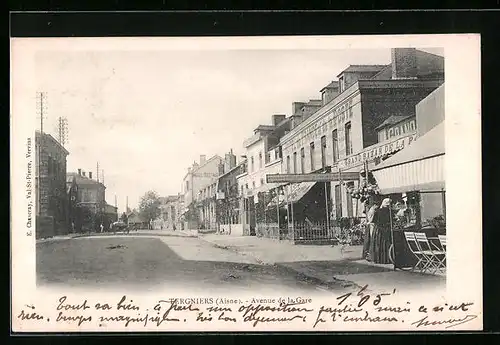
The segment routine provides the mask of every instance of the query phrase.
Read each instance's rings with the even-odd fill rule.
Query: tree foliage
[[[139,206],[139,215],[143,221],[148,221],[158,218],[161,214],[160,204],[160,199],[158,193],[154,191],[147,191],[141,198]]]

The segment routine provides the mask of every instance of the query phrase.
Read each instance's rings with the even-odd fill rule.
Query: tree
[[[139,214],[141,218],[145,221],[149,222],[159,217],[161,214],[160,204],[161,204],[159,196],[155,191],[149,191],[144,194],[141,198],[139,206]]]

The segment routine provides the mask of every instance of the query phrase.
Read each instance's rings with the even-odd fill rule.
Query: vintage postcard
[[[206,332],[331,331],[436,331],[481,330],[483,326],[482,284],[480,35],[452,35],[124,38],[11,38],[11,78],[12,331],[19,332],[202,331]]]

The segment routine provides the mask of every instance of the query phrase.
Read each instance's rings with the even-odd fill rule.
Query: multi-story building
[[[69,152],[55,139],[51,135],[37,131],[35,134],[36,160],[36,173],[35,190],[38,199],[36,213],[37,217],[36,234],[37,237],[49,237],[55,235],[65,234],[69,232],[68,215],[68,203],[66,191],[66,163]]]
[[[219,175],[216,187],[216,213],[217,229],[220,234],[242,235],[243,231],[240,214],[240,199],[237,176],[246,171],[246,160],[242,161],[237,165],[236,158],[232,151],[228,154],[226,154],[224,164],[221,164],[219,168],[220,175]]]
[[[292,173],[305,173],[331,171],[350,172],[358,172],[363,169],[365,161],[373,165],[384,156],[405,147],[413,141],[416,129],[414,120],[416,105],[444,82],[444,61],[443,57],[412,48],[392,48],[392,61],[386,65],[351,65],[338,75],[338,82],[334,82],[322,89],[322,105],[318,110],[295,121],[292,130],[280,140],[283,154],[282,171]],[[346,183],[355,187],[359,184],[359,179],[346,180],[327,183],[305,183],[293,184],[288,187],[288,194],[294,196],[291,202],[295,203],[294,216],[295,221],[316,220],[332,220],[346,217],[350,218],[360,216],[364,209],[352,198],[345,187]],[[301,202],[308,192],[314,190],[311,201]],[[309,206],[314,198],[314,210]]]
[[[208,195],[215,195],[215,189],[214,184],[216,183],[219,173],[219,165],[222,161],[222,157],[215,155],[207,160],[205,155],[201,155],[199,163],[194,162],[192,166],[188,168],[188,171],[183,180],[182,191],[184,202],[184,211],[182,215],[185,229],[199,229],[205,226],[205,222],[209,214],[215,215],[215,209],[207,211],[202,202]],[[200,192],[207,189],[206,194],[200,195]],[[204,212],[209,213],[203,217]]]
[[[161,216],[163,221],[163,228],[173,230],[181,229],[182,227],[180,223],[183,210],[183,201],[182,203],[183,196],[179,194],[177,195],[173,195],[161,198],[161,208],[162,212]]]
[[[243,233],[246,235],[256,235],[259,227],[258,224],[269,224],[276,227],[278,223],[277,218],[278,216],[276,212],[267,209],[267,205],[271,200],[270,190],[277,186],[267,184],[266,179],[266,174],[280,173],[282,159],[281,148],[279,144],[281,138],[290,130],[294,117],[286,117],[286,115],[272,115],[272,125],[259,125],[254,131],[254,135],[246,140],[243,145],[245,150],[246,162],[246,170],[237,177],[238,184],[241,197],[241,222],[243,226]],[[309,108],[303,102],[298,108]]]
[[[77,214],[75,218],[75,228],[79,231],[98,231],[102,223],[107,230],[114,217],[114,212],[111,212],[111,217],[106,216],[105,185],[95,179],[93,179],[92,172],[88,172],[88,177],[83,169],[78,169],[78,173],[68,173],[67,185],[74,184],[77,186],[76,200]]]

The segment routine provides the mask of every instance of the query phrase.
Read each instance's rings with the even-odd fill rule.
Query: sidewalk
[[[384,265],[374,264],[362,259],[362,246],[346,246],[341,250],[341,246],[319,245],[295,245],[287,242],[251,236],[229,236],[210,234],[212,235],[200,235],[199,238],[208,242],[217,247],[237,252],[242,255],[247,255],[252,257],[262,264],[274,265],[299,275],[320,285],[333,289],[345,288],[350,289],[358,289],[368,284],[368,291],[391,292],[395,289],[405,292],[422,292],[428,293],[432,289],[444,289],[446,278],[441,276],[434,276],[402,271],[394,271],[392,265]]]

